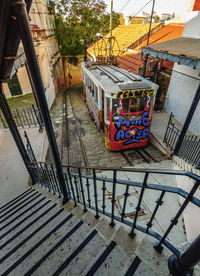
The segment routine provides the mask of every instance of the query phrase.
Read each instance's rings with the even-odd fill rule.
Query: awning
[[[160,43],[146,46],[142,48],[142,54],[148,54],[157,58],[161,58],[169,61],[173,61],[173,62],[191,67],[195,69],[200,69],[200,39],[196,39],[184,37],[179,37],[179,38]]]

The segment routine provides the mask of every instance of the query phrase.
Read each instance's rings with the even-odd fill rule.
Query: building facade
[[[49,0],[33,0],[32,5],[29,12],[30,20],[30,27],[39,64],[43,81],[45,88],[46,97],[48,102],[49,108],[53,102],[55,97],[55,93],[66,86],[63,63],[62,59],[60,56],[54,30],[54,16],[52,13],[50,4]],[[13,72],[11,80],[4,84],[4,91],[7,98],[14,96],[30,93],[32,93],[32,90],[27,71],[26,62],[17,71]]]

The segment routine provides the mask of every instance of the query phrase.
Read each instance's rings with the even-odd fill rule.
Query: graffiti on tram
[[[123,121],[123,116],[119,115],[119,122],[115,123],[115,127],[116,131],[114,138],[116,142],[123,142],[124,147],[134,143],[140,143],[141,141],[149,138],[150,129],[149,128],[151,123],[152,122],[148,120],[149,118],[149,112],[144,112],[141,120],[137,120]]]

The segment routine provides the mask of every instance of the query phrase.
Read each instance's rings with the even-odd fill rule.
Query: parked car
[[[37,25],[33,24],[30,24],[30,29],[33,30],[39,30],[40,29]]]

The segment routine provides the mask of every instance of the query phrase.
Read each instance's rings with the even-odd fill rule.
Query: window
[[[131,113],[135,112],[144,111],[144,107],[145,107],[147,102],[147,98],[131,98],[127,99],[123,99],[122,106],[124,114],[125,113]]]
[[[95,84],[94,86],[94,98],[97,105],[98,105],[98,88]]]
[[[110,98],[105,98],[106,100],[106,120],[109,121],[110,121]]]
[[[120,104],[120,100],[116,99],[112,99],[112,121],[116,123],[117,122],[119,121],[119,112]]]

